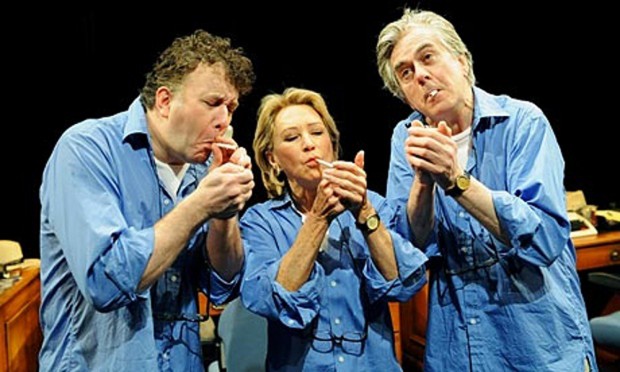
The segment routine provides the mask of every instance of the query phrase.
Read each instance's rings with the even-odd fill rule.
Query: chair
[[[226,305],[219,319],[217,332],[222,341],[222,365],[223,369],[232,372],[252,372],[265,371],[265,361],[267,350],[267,323],[266,319],[251,312],[244,308],[239,298],[237,298]]]
[[[589,281],[614,291],[614,295],[603,310],[601,316],[594,317],[590,320],[590,324],[596,349],[597,359],[603,364],[609,364],[615,366],[620,366],[620,275],[604,272],[592,272],[587,275]]]

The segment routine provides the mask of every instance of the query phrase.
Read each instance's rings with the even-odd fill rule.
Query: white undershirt
[[[162,183],[165,189],[172,198],[175,205],[177,201],[177,194],[182,180],[189,167],[188,163],[184,164],[180,171],[176,174],[169,164],[163,162],[155,158],[156,167],[158,176]]]
[[[462,132],[451,137],[456,142],[458,147],[457,152],[457,156],[459,164],[462,169],[466,169],[466,166],[470,149],[471,149],[471,135],[470,137],[471,130],[471,126]]]

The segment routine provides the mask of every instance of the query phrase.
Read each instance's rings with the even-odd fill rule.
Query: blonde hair
[[[405,8],[403,16],[398,20],[391,23],[384,27],[379,36],[376,48],[378,70],[386,88],[395,96],[405,102],[405,96],[397,79],[396,74],[391,65],[390,60],[394,47],[402,37],[414,27],[428,28],[437,31],[441,41],[444,45],[454,56],[465,55],[468,69],[467,79],[472,87],[475,83],[475,77],[473,69],[473,59],[471,54],[451,23],[447,20],[434,12],[415,9],[415,10]]]
[[[253,143],[254,157],[261,171],[261,176],[269,198],[280,197],[284,192],[287,178],[271,165],[267,157],[267,153],[273,151],[274,129],[276,125],[276,117],[284,108],[294,105],[306,105],[314,109],[321,118],[328,132],[334,151],[334,159],[338,159],[340,151],[339,138],[340,134],[323,98],[319,93],[309,90],[291,87],[284,90],[283,94],[270,94],[262,98],[259,110],[256,130]]]

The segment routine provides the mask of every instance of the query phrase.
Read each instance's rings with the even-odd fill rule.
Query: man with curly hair
[[[158,58],[139,96],[126,111],[106,118],[86,120],[71,127],[61,136],[46,166],[40,191],[41,205],[41,259],[42,303],[40,316],[44,339],[39,359],[41,371],[91,370],[202,371],[203,367],[199,330],[200,316],[196,300],[198,291],[207,292],[213,302],[220,303],[236,296],[244,258],[237,217],[251,195],[254,184],[250,159],[245,150],[224,135],[242,96],[250,92],[255,79],[252,64],[241,49],[232,47],[229,40],[199,30],[188,36],[178,38]]]

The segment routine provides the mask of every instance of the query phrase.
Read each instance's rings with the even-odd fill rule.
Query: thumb
[[[415,120],[411,123],[411,127],[424,127],[423,123],[419,120]]]
[[[452,131],[451,128],[447,125],[445,121],[440,121],[438,127],[439,132],[449,137],[453,136],[452,135]]]
[[[356,155],[354,159],[354,163],[359,167],[362,169],[364,169],[365,159],[365,154],[364,150],[360,150]]]
[[[223,162],[224,158],[224,154],[222,149],[218,146],[214,145],[212,145],[212,149],[213,159],[211,166],[212,168],[220,166]]]

